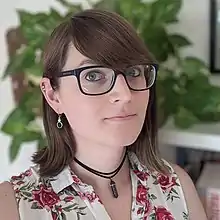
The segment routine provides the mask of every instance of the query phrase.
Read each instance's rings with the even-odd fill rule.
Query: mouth
[[[105,120],[110,121],[123,121],[130,120],[137,116],[136,114],[130,114],[126,115],[119,115],[107,118],[103,119]]]

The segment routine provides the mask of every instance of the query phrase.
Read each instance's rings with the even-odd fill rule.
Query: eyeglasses
[[[80,89],[83,94],[88,95],[101,95],[109,92],[114,86],[118,75],[123,75],[129,89],[135,91],[142,91],[150,89],[153,85],[155,81],[158,69],[158,64],[147,64],[145,65],[138,65],[126,68],[122,70],[116,70],[102,66],[87,66],[71,70],[64,71],[59,73],[57,77],[64,77],[73,75],[77,77],[78,84]]]

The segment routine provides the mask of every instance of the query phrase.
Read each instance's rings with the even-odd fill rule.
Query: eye
[[[96,71],[91,71],[86,74],[85,79],[92,82],[101,80],[101,79],[105,78],[104,74],[100,72]]]
[[[142,72],[140,68],[138,67],[132,67],[126,70],[126,75],[133,77],[137,77],[141,75]]]

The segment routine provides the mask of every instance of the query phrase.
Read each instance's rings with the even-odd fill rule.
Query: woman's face
[[[65,114],[72,128],[75,137],[78,144],[85,142],[93,144],[106,145],[115,147],[126,146],[132,144],[138,136],[142,128],[144,121],[149,98],[149,90],[136,92],[129,89],[122,75],[118,75],[114,86],[111,91],[105,94],[97,96],[89,96],[82,93],[79,88],[76,76],[60,77],[60,87],[58,91],[54,92],[51,87],[48,79],[43,78],[41,84],[44,84],[46,90],[44,93],[46,99],[50,106],[59,114]],[[95,65],[91,63],[88,58],[84,56],[73,46],[70,46],[67,58],[63,71],[75,69],[81,67]],[[93,75],[89,77],[94,77]]]

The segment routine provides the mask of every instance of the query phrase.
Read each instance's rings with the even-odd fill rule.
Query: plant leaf
[[[18,106],[10,113],[6,120],[3,124],[1,128],[1,130],[5,133],[14,136],[24,133],[27,129],[28,124],[35,119],[36,115],[36,113],[40,113],[41,101],[41,95],[40,91],[38,87],[33,88],[29,87],[29,91],[26,91],[22,97],[20,101]]]
[[[116,1],[114,0],[110,0],[112,1],[106,0],[101,0],[97,1],[93,1],[95,2],[89,1],[89,3],[92,7],[92,8],[105,10],[109,10],[114,11],[115,7],[114,8]]]
[[[174,119],[175,125],[183,129],[186,129],[190,127],[194,124],[198,122],[199,122],[198,118],[191,112],[185,108],[184,107],[180,107],[178,113],[174,115]]]
[[[68,11],[71,11],[73,15],[75,13],[83,10],[82,5],[83,4],[71,3],[69,1],[63,0],[58,0],[56,1],[60,3],[60,4],[68,9]]]
[[[23,143],[26,142],[31,142],[37,140],[41,137],[41,135],[40,133],[32,132],[27,130],[23,133],[18,135],[13,136],[13,138],[9,148],[9,157],[11,162],[12,162],[16,159],[17,155],[18,155]]]
[[[195,57],[187,56],[189,57],[186,57],[182,60],[180,64],[182,69],[186,74],[190,76],[201,75],[201,73],[204,73],[206,76],[208,72],[207,70],[207,66],[204,62],[199,59]]]
[[[33,87],[29,86],[28,90],[24,93],[19,103],[18,109],[19,107],[23,112],[23,114],[27,114],[27,115],[31,114],[35,114],[37,112],[34,110],[42,108],[41,107],[41,103],[42,99],[41,98],[41,94],[40,90],[38,86]]]
[[[32,112],[29,111],[25,112],[20,108],[18,107],[12,111],[6,120],[3,124],[2,128],[0,129],[5,133],[14,136],[24,133],[24,132],[26,129],[27,124],[31,121],[34,120],[35,116]]]
[[[47,146],[47,142],[46,138],[42,136],[38,141],[37,149],[39,150],[45,148],[43,147]]]
[[[14,137],[9,147],[9,156],[10,162],[13,162],[16,158],[20,150],[22,142],[21,142],[19,138]]]
[[[204,98],[202,99],[207,99],[206,105],[197,113],[197,116],[201,121],[206,122],[215,122],[220,121],[220,88],[216,86],[211,86],[213,87],[209,88],[208,92],[202,96]]]
[[[20,24],[19,28],[20,28],[23,35],[26,40],[29,47],[38,48],[38,47],[42,48],[44,45],[45,41],[49,36],[50,33],[57,24],[51,24],[51,20],[54,18],[50,18],[48,14],[43,12],[39,13],[31,13],[24,10],[17,10],[17,12],[19,16]]]
[[[35,53],[32,47],[28,46],[26,46],[20,51],[18,50],[16,54],[10,58],[9,64],[7,66],[4,72],[3,77],[4,78],[8,76],[8,75],[12,75],[14,74],[23,72],[24,69],[29,67],[33,65],[34,63]]]
[[[50,11],[49,18],[53,18],[54,21],[60,21],[64,18],[63,17],[58,11],[53,8],[49,8],[51,9],[48,11]]]
[[[35,76],[42,77],[43,71],[42,63],[35,63],[35,64],[27,68],[25,68],[24,72],[29,75],[33,75]]]
[[[173,34],[169,36],[169,38],[171,42],[176,49],[178,49],[182,47],[189,46],[191,45],[191,43],[187,38],[182,36],[178,34]]]
[[[152,13],[152,21],[155,23],[159,22],[162,23],[171,23],[177,20],[177,16],[182,4],[182,0],[165,0],[167,1],[161,0],[157,0],[153,2],[151,7]]]
[[[163,26],[159,25],[146,25],[140,34],[144,40],[145,44],[148,45],[149,50],[151,51],[158,61],[163,62],[167,60],[169,56],[175,53],[174,47],[173,46],[170,42],[169,40],[169,36],[166,30]]]

